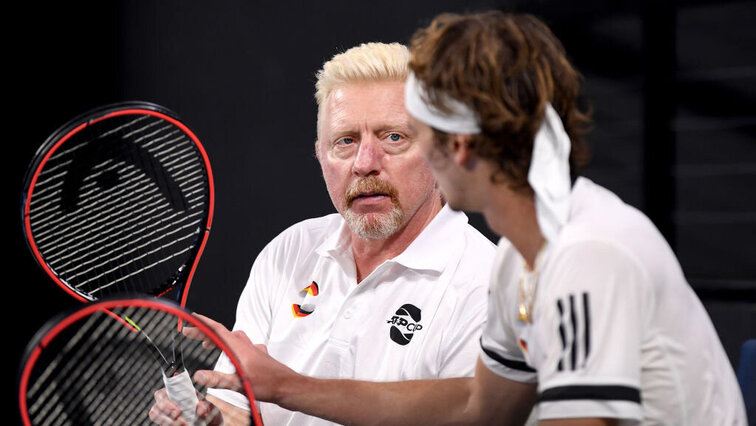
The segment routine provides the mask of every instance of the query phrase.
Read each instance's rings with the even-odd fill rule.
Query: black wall
[[[594,106],[596,125],[590,139],[595,159],[586,174],[650,214],[669,239],[692,283],[708,307],[734,364],[743,339],[756,336],[756,242],[756,107],[756,31],[747,17],[756,16],[755,2],[637,2],[481,1],[283,2],[260,4],[249,1],[120,1],[40,7],[33,3],[10,6],[5,19],[22,22],[20,30],[6,31],[6,93],[11,93],[5,146],[11,154],[6,181],[5,204],[11,255],[7,265],[13,273],[6,284],[19,311],[6,319],[15,326],[11,343],[14,364],[34,332],[55,313],[77,305],[43,275],[31,257],[21,236],[19,206],[21,182],[27,163],[48,134],[74,116],[101,104],[126,100],[144,100],[161,104],[177,112],[204,142],[214,168],[217,202],[211,236],[193,284],[187,307],[232,326],[236,301],[256,254],[275,235],[298,220],[333,212],[313,154],[315,130],[314,74],[331,55],[365,41],[407,42],[413,31],[441,11],[463,12],[495,8],[536,13],[551,25],[586,78],[586,98]],[[9,370],[7,386],[15,379],[16,363]]]

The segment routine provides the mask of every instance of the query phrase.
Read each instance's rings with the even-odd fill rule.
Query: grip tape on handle
[[[195,425],[196,411],[198,400],[197,394],[187,370],[184,370],[183,372],[172,377],[168,377],[163,373],[163,379],[169,399],[173,402],[178,405],[182,413],[182,417],[191,425]]]

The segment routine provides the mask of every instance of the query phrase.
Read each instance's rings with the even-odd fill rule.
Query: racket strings
[[[140,392],[122,393],[115,393],[111,400],[97,391],[97,401],[89,403],[93,405],[94,413],[91,417],[95,425],[106,422],[110,424],[132,424],[134,421],[128,421],[123,417],[132,418],[138,414],[143,415],[151,406],[152,401],[142,396]],[[151,339],[142,331],[128,331],[135,340],[130,347],[147,348],[149,352],[156,351],[161,354],[161,350],[154,345],[165,340],[165,336],[174,325],[175,319],[168,317],[154,318],[158,315],[158,311],[135,311],[131,308],[128,313],[120,315],[129,318],[135,318],[138,324],[147,324],[152,334]],[[121,373],[115,379],[118,384],[126,389],[141,389],[146,382],[151,384],[147,389],[158,389],[161,385],[161,381],[157,378],[156,371],[158,367],[162,368],[162,362],[153,356],[153,365],[148,362],[140,364],[140,368],[136,368],[132,365],[126,365],[134,356],[120,357],[114,367],[115,371]],[[149,341],[145,344],[138,344],[140,339]],[[125,326],[120,329],[127,330]]]
[[[51,204],[50,201],[61,195],[63,184],[63,178],[67,175],[68,170],[63,170],[52,176],[48,176],[51,170],[56,170],[65,167],[70,166],[73,161],[72,159],[61,161],[60,157],[55,157],[60,163],[45,169],[40,173],[39,178],[48,180],[50,183],[42,186],[35,192],[34,197],[31,201],[31,206],[39,210],[50,207],[57,207],[58,203]],[[81,186],[81,191],[93,187],[97,184],[97,178],[108,172],[112,172],[123,163],[113,165],[114,160],[108,159],[92,167],[94,171],[84,179],[90,182]],[[174,154],[166,155],[159,153],[158,154],[163,155],[166,166],[174,165],[181,160],[188,161],[193,152],[182,152],[181,156],[170,161],[168,159],[180,154]],[[175,143],[175,148],[183,147],[184,148],[191,146],[191,142],[185,138],[171,140],[170,143]],[[90,193],[83,193],[83,198]],[[194,163],[193,167],[199,166]],[[47,202],[47,204],[41,204]]]
[[[30,229],[41,255],[60,279],[92,298],[106,291],[117,293],[126,289],[157,294],[174,285],[178,278],[176,271],[186,270],[186,264],[191,261],[202,236],[209,209],[209,183],[203,157],[192,140],[172,123],[152,116],[142,115],[135,119],[131,116],[111,118],[121,120],[116,129],[98,133],[98,127],[107,127],[102,122],[91,125],[74,135],[50,157],[38,177],[29,206]],[[82,173],[80,163],[93,162],[81,177],[76,208],[70,212],[65,209],[67,182]],[[166,270],[171,278],[165,282]]]
[[[81,196],[88,210],[85,218],[96,223],[102,210],[118,212],[125,205],[117,203],[138,200],[140,195],[151,196],[159,193],[158,188],[149,188],[138,191],[149,183],[149,179],[145,176],[139,176],[139,170],[130,165],[121,162],[106,169],[93,173],[91,177],[85,178],[88,182],[82,185],[81,191],[92,188],[89,192],[82,192]],[[53,194],[48,194],[40,200],[36,192],[30,203],[35,217],[39,216],[34,222],[34,231],[39,237],[40,242],[44,242],[47,234],[58,235],[69,232],[76,226],[77,222],[70,220],[69,215],[56,215],[60,205],[60,195],[62,189]],[[102,189],[96,188],[97,183],[95,178],[106,172],[119,170],[117,168],[125,168],[121,172],[122,182],[109,189]],[[177,181],[186,185],[186,177],[195,177],[188,182],[202,181],[201,171],[205,171],[199,163],[187,163]],[[54,185],[61,186],[63,182],[49,183],[45,181],[37,184],[45,189]],[[64,221],[70,222],[62,228],[56,228],[53,233],[52,227]],[[136,176],[140,180],[127,179]],[[48,201],[43,205],[38,205],[42,201]],[[181,159],[188,161],[188,155]],[[147,200],[154,204],[156,200]]]
[[[157,230],[149,234],[144,234],[147,230],[162,223],[151,218],[144,218],[150,211],[144,211],[151,207],[148,203],[143,208],[124,215],[122,211],[119,215],[124,219],[119,225],[111,226],[111,217],[105,217],[100,222],[100,228],[90,229],[84,229],[87,233],[79,235],[72,233],[57,246],[55,251],[47,250],[47,257],[50,264],[56,266],[57,270],[67,272],[60,277],[72,281],[77,276],[75,269],[84,265],[75,261],[79,259],[69,260],[71,256],[86,254],[91,260],[106,258],[110,262],[117,259],[111,257],[114,249],[123,241],[129,241],[132,245],[157,234]],[[163,229],[170,227],[182,226],[182,229],[194,229],[192,233],[185,235],[185,238],[196,239],[199,233],[195,220],[201,218],[203,212],[199,211],[185,217],[175,216],[178,220],[164,225]],[[96,232],[102,232],[104,228],[116,237],[121,230],[120,236],[113,240],[114,236],[108,237],[112,241],[103,245],[98,239]],[[134,233],[127,231],[133,231],[137,225],[146,226],[137,235],[141,237],[138,241],[134,239]],[[147,244],[134,247],[135,250],[146,246]],[[195,221],[195,223],[183,224],[188,221]],[[160,241],[156,237],[151,242]],[[102,245],[96,252],[97,245]],[[163,250],[169,245],[162,245]],[[139,208],[141,202],[134,206]],[[133,222],[142,218],[141,222]],[[77,265],[75,268],[67,265]],[[71,244],[62,244],[66,241]],[[188,243],[194,243],[194,239]],[[77,287],[85,283],[79,283]],[[61,257],[56,257],[59,253]]]
[[[178,318],[163,311],[143,308],[130,308],[124,311],[114,310],[110,313],[101,310],[74,325],[70,331],[62,335],[46,347],[44,354],[51,357],[48,366],[41,372],[32,371],[32,381],[27,392],[27,399],[35,402],[29,406],[30,419],[34,425],[95,424],[149,424],[148,412],[154,402],[153,395],[156,390],[164,386],[161,379],[159,364],[148,345],[148,340],[165,354],[171,352],[177,335]],[[190,371],[212,368],[219,355],[219,351],[202,348],[201,342],[188,339],[178,339],[180,348],[184,355],[184,361]],[[116,318],[113,314],[130,319],[141,328],[140,332]],[[202,387],[197,386],[197,391],[205,391]]]
[[[121,281],[128,280],[135,276],[144,272],[178,256],[180,256],[192,249],[192,247],[187,247],[177,252],[173,252],[169,255],[150,264],[144,265],[140,265],[138,269],[117,279],[109,281],[107,284],[88,290],[92,294],[97,293],[112,286],[118,285]],[[104,272],[99,276],[95,277],[91,280],[96,280],[106,274],[127,266],[132,263],[137,263],[151,253],[146,253],[146,254],[136,259],[132,262]],[[166,247],[171,244],[159,248],[161,249]],[[175,239],[174,243],[180,241]],[[86,284],[87,282],[81,284]]]
[[[87,406],[81,399],[81,395],[92,395],[92,388],[98,382],[92,381],[92,377],[107,377],[108,371],[104,364],[97,359],[106,360],[110,358],[116,350],[116,346],[105,342],[117,342],[122,340],[129,331],[124,327],[117,329],[99,326],[103,319],[98,316],[87,317],[86,322],[59,352],[60,355],[50,360],[48,366],[28,394],[28,398],[37,401],[29,409],[30,416],[35,424],[42,423],[40,420],[57,416],[64,406]],[[36,391],[42,387],[43,392],[37,396]],[[79,367],[87,365],[86,370]],[[104,318],[109,321],[113,319]]]
[[[170,223],[156,229],[143,237],[157,236],[148,240],[142,244],[120,253],[118,257],[109,258],[108,261],[117,261],[122,258],[130,256],[136,252],[143,252],[142,257],[152,254],[156,249],[150,252],[142,250],[164,239],[168,236],[190,229],[192,232],[173,240],[173,242],[182,241],[187,238],[196,238],[197,234],[196,223],[182,224],[180,221],[175,223]],[[70,259],[71,266],[64,278],[70,281],[72,281],[80,275],[84,275],[98,268],[97,262],[102,260],[104,254],[99,254],[95,257],[89,256],[85,249],[75,251],[76,255],[80,252],[87,253],[78,258]],[[106,253],[127,241],[128,237],[123,236],[102,247],[100,251]],[[84,280],[76,285],[76,287],[84,286],[87,282],[99,278],[95,277],[88,280]],[[82,271],[77,271],[91,264],[96,265]],[[154,226],[162,224],[158,222]],[[201,214],[197,213],[191,217]],[[165,244],[162,248],[166,248]]]
[[[163,216],[169,212],[161,212],[151,219],[149,218],[140,216],[124,221],[119,230],[123,235],[116,239],[113,239],[104,244],[91,237],[76,244],[68,247],[67,252],[62,252],[60,257],[53,257],[54,261],[62,263],[62,269],[72,274],[75,270],[95,261],[89,256],[94,249],[100,244],[100,251],[107,251],[121,245],[130,238],[130,233],[140,228],[144,230],[149,230],[157,227],[161,225],[167,220],[175,219],[179,215]],[[167,227],[171,226],[171,224],[167,224],[162,227],[155,230],[156,232]],[[91,260],[85,260],[88,256]],[[82,264],[79,262],[87,262]]]
[[[112,387],[116,384],[127,389],[153,382],[160,384],[155,380],[154,368],[150,370],[145,362],[142,368],[136,368],[132,365],[127,365],[125,360],[134,358],[129,347],[123,354],[123,358],[119,356],[113,366],[103,364],[98,368],[86,371],[78,380],[85,384],[80,390],[77,386],[70,386],[65,390],[67,396],[73,396],[62,401],[63,405],[73,407],[73,418],[79,419],[84,418],[91,419],[94,424],[98,424],[97,417],[106,411],[103,407],[112,404],[116,404],[107,410],[117,409],[117,405],[123,403],[124,397],[117,394],[112,398],[107,398],[108,392],[112,392]]]
[[[67,235],[51,241],[42,238],[39,245],[45,249],[53,256],[59,252],[64,255],[57,259],[65,260],[67,251],[79,249],[83,247],[89,248],[94,241],[103,233],[107,232],[115,234],[130,228],[136,224],[149,226],[150,222],[172,212],[168,210],[155,211],[153,205],[154,199],[160,196],[153,191],[145,194],[152,196],[145,200],[132,196],[131,200],[123,199],[121,204],[112,206],[107,216],[96,216],[83,219],[87,221],[81,226],[63,230]],[[191,198],[193,213],[186,215],[179,213],[174,213],[168,218],[177,218],[181,220],[191,219],[196,222],[204,212],[201,209],[204,203],[203,196]],[[119,223],[110,228],[117,219],[122,219]],[[87,243],[90,246],[82,246]]]
[[[85,141],[81,143],[67,143],[62,146],[56,151],[54,156],[50,158],[44,168],[38,174],[38,179],[45,179],[53,181],[55,183],[35,189],[36,198],[40,198],[39,195],[43,194],[62,185],[63,181],[57,180],[69,173],[68,168],[74,160],[75,155],[80,150],[96,140],[109,136],[128,126],[132,126],[138,122],[146,120],[148,116],[137,116],[137,118],[108,131],[97,134],[92,131],[97,127],[86,127],[77,134],[74,138]],[[96,165],[93,167],[101,167],[113,160],[106,159],[102,164]],[[59,173],[52,177],[48,175],[60,169],[64,169]],[[33,206],[35,202],[33,198],[31,202]]]
[[[61,160],[62,158],[71,157],[78,150],[87,145],[85,144],[68,144],[62,149],[55,152],[58,159],[59,164],[46,167],[39,173],[39,177],[44,177],[49,174],[54,172],[58,169],[69,165],[71,160],[65,161]],[[94,137],[104,137],[117,132],[123,128],[131,126],[141,121],[146,120],[149,116],[143,115],[144,116],[139,116],[135,119],[124,123],[120,126],[114,128]]]
[[[160,196],[156,188],[143,188],[149,181],[145,179],[141,181],[132,182],[128,187],[117,187],[118,193],[99,192],[98,196],[102,201],[92,198],[86,200],[83,207],[89,209],[88,213],[85,217],[60,216],[56,220],[47,222],[41,221],[37,222],[34,231],[40,235],[39,242],[40,247],[58,248],[60,243],[73,239],[74,242],[95,232],[100,231],[108,225],[112,225],[116,217],[129,214],[131,210],[141,206],[151,207]],[[48,235],[58,238],[55,240],[49,240]]]
[[[40,178],[46,180],[45,185],[40,185],[39,191],[34,194],[35,195],[31,201],[31,207],[41,211],[46,208],[59,208],[60,203],[59,199],[64,191],[63,187],[68,170],[64,170],[52,176],[45,178],[40,174]],[[117,163],[112,159],[107,159],[102,162],[92,167],[92,173],[84,178],[80,189],[82,199],[91,193],[83,192],[96,186],[99,178],[105,174],[116,171],[124,163]],[[55,167],[64,166],[69,167],[74,160],[69,160]],[[55,221],[50,221],[46,224],[55,224]],[[58,221],[62,220],[65,217],[59,217]]]
[[[36,411],[36,407],[49,397],[49,395],[55,391],[57,385],[55,380],[59,377],[66,377],[74,366],[62,363],[61,359],[55,358],[48,363],[46,368],[40,375],[37,381],[29,388],[28,393],[29,399],[39,398],[36,404],[31,406],[31,411]],[[74,348],[78,346],[84,336],[88,335],[92,329],[92,322],[97,321],[90,317],[85,325],[79,329],[77,333],[70,339],[62,350],[65,353],[74,353]],[[97,333],[90,335],[96,338]],[[41,390],[41,395],[36,394]],[[62,371],[57,370],[62,367]]]

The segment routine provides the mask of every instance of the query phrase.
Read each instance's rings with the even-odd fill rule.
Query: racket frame
[[[195,271],[207,241],[213,217],[215,193],[213,175],[208,156],[204,147],[194,132],[177,118],[176,114],[164,107],[148,102],[133,101],[113,104],[94,109],[75,118],[53,132],[37,151],[25,177],[22,195],[22,218],[25,240],[36,261],[47,274],[61,288],[79,301],[88,302],[98,299],[69,285],[56,274],[46,262],[38,249],[31,231],[30,214],[30,205],[38,176],[51,156],[72,136],[89,126],[109,118],[137,113],[156,117],[167,121],[179,128],[194,142],[203,159],[208,178],[209,192],[209,208],[200,243],[196,247],[193,262],[187,274],[180,277],[175,284],[155,297],[159,297],[178,287],[181,292],[178,299],[181,306],[185,306],[189,288]]]
[[[213,217],[215,197],[213,175],[207,152],[196,134],[171,111],[159,105],[140,101],[132,101],[113,104],[91,110],[73,119],[52,133],[37,151],[25,177],[21,203],[22,221],[26,242],[36,261],[52,280],[67,293],[83,303],[96,302],[98,298],[76,288],[60,278],[46,261],[37,247],[31,228],[30,209],[36,183],[39,175],[51,157],[71,138],[88,127],[107,119],[129,115],[148,115],[169,122],[183,132],[191,140],[201,156],[207,177],[208,190],[208,207],[202,224],[200,240],[192,249],[190,260],[184,265],[191,266],[185,271],[177,275],[172,284],[159,294],[153,295],[156,299],[176,289],[176,302],[183,308],[186,304],[188,293],[195,271],[207,241]],[[27,355],[35,361],[44,346],[61,330],[77,319],[75,314],[63,320],[63,324],[51,330],[40,330],[45,337],[35,336],[35,341],[41,342]],[[183,369],[183,362],[180,353],[177,359],[174,339],[172,366]],[[107,312],[124,325],[135,331],[139,329],[114,313]],[[101,307],[84,309],[78,318],[85,316],[92,309],[105,309]],[[180,332],[183,320],[179,320],[177,340],[183,338]],[[251,407],[254,419],[260,419],[255,407]],[[149,348],[161,356],[165,358],[157,348]],[[20,401],[24,414],[26,408],[23,401]],[[147,346],[151,343],[149,337],[145,335]],[[251,387],[244,389],[251,396]],[[222,350],[230,354],[224,344]],[[242,371],[239,366],[235,364],[237,371]],[[22,381],[22,386],[26,387],[26,381]],[[19,398],[25,399],[22,393]],[[241,381],[246,382],[246,376]]]
[[[28,413],[28,407],[26,397],[31,373],[43,350],[64,330],[76,322],[98,311],[103,311],[129,327],[133,327],[111,311],[120,308],[129,307],[154,309],[168,313],[177,317],[180,323],[196,327],[219,349],[227,355],[237,372],[244,371],[239,360],[226,343],[207,325],[184,308],[169,301],[151,298],[147,299],[140,297],[129,297],[131,298],[101,300],[83,305],[77,309],[58,315],[46,323],[35,335],[26,349],[20,370],[19,385],[19,404],[23,425],[32,426]],[[263,425],[258,409],[256,406],[252,386],[245,374],[237,374],[249,401],[250,415],[254,425]]]

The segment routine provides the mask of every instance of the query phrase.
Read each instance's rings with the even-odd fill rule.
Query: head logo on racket
[[[161,295],[177,287],[176,300],[183,305],[192,275],[208,235],[212,218],[214,198],[211,168],[204,148],[195,134],[170,111],[154,104],[131,102],[97,109],[70,122],[51,135],[38,152],[28,171],[23,194],[23,213],[25,237],[37,261],[56,283],[80,300],[95,300],[103,297],[129,293]]]

